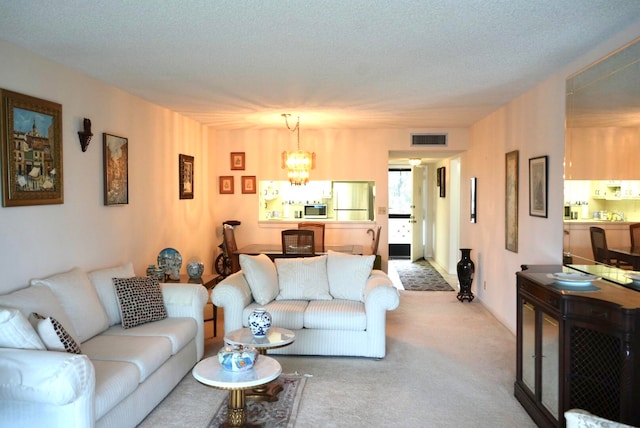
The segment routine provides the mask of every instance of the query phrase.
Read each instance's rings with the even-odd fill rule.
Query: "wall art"
[[[245,153],[243,152],[232,152],[230,155],[231,166],[231,170],[245,170]]]
[[[477,200],[476,196],[477,188],[477,178],[473,176],[470,180],[470,223],[477,223]]]
[[[519,151],[515,150],[506,154],[505,161],[506,180],[505,181],[505,248],[510,251],[518,253],[518,215],[519,157]]]
[[[234,192],[234,177],[232,176],[220,176],[219,181],[219,190],[220,194],[233,194]]]
[[[128,204],[128,139],[110,134],[103,133],[103,150],[104,172],[104,205],[123,205]]]
[[[529,158],[529,212],[530,216],[534,216],[548,218],[548,212],[547,208],[548,200],[548,156],[539,156],[541,157]]]
[[[441,168],[437,168],[437,184],[439,188],[439,196],[443,198],[446,197],[446,168],[444,167],[439,167]]]
[[[179,154],[179,199],[194,199],[194,157],[189,155]]]
[[[256,177],[254,176],[241,176],[242,193],[247,194],[251,194],[256,193]]]
[[[2,204],[6,207],[32,205],[63,204],[62,108],[60,104],[3,89],[0,89],[1,142],[2,150],[0,157],[2,161]]]

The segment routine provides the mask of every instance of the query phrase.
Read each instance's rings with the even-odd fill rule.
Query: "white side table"
[[[225,335],[224,339],[227,344],[234,345],[251,346],[257,349],[261,354],[266,355],[268,349],[272,349],[286,346],[292,343],[295,339],[295,334],[293,331],[283,328],[275,327],[271,327],[265,336],[261,338],[254,337],[249,328],[244,328],[232,331]]]
[[[260,386],[272,381],[280,375],[282,370],[281,365],[274,359],[268,356],[260,355],[252,369],[242,372],[234,372],[223,369],[218,361],[217,356],[207,358],[199,362],[192,370],[192,374],[196,380],[206,385],[212,386],[220,389],[229,390],[229,400],[227,420],[227,425],[233,427],[238,427],[245,426],[246,420],[246,416],[245,389]]]

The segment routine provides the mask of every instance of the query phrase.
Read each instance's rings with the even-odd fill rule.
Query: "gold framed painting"
[[[179,199],[194,199],[194,157],[189,155],[179,154]]]
[[[63,204],[62,106],[60,104],[7,90],[0,89],[1,142],[2,148],[2,203],[5,207],[30,205]]]
[[[510,251],[518,253],[518,221],[519,165],[519,151],[515,150],[506,154],[505,161],[505,170],[506,174],[505,187],[505,248]]]
[[[128,204],[128,139],[123,137],[103,133],[103,152],[104,174],[104,205],[123,205]]]

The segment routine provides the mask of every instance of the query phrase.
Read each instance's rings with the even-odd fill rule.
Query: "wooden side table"
[[[197,279],[192,279],[186,274],[181,274],[180,279],[176,280],[167,279],[163,282],[170,283],[187,283],[202,284],[208,290],[210,295],[213,288],[224,278],[220,275],[206,274]],[[211,301],[211,296],[208,301],[212,306],[212,311],[211,318],[207,318],[208,315],[205,309],[205,315],[204,322],[213,321],[213,336],[217,338],[217,307]]]

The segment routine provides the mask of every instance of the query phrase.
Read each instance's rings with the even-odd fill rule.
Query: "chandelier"
[[[299,136],[300,128],[300,119],[298,116],[295,127],[291,128],[288,122],[288,118],[292,115],[288,114],[282,114],[285,120],[286,125],[289,130],[293,132],[297,132],[297,151],[288,153],[285,150],[282,154],[282,169],[288,169],[288,179],[292,185],[298,185],[307,184],[309,180],[310,170],[315,168],[315,153],[300,150],[300,140]]]

